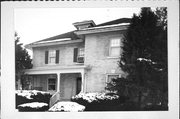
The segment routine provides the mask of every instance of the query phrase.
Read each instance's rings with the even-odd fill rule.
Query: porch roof
[[[57,66],[51,65],[53,66],[43,67],[38,67],[30,69],[26,69],[25,72],[25,74],[50,74],[65,73],[79,73],[89,68],[89,66],[82,65],[74,66]]]

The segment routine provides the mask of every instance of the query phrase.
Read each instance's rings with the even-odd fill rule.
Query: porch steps
[[[56,104],[57,103],[63,101],[71,101],[68,99],[62,99],[60,96],[60,92],[56,92],[50,99],[49,108],[50,108]]]
[[[60,92],[57,92],[50,98],[49,107],[50,108],[56,103],[59,101],[60,101]]]

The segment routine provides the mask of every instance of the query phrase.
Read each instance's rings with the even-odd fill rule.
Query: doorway
[[[76,80],[76,95],[80,93],[81,91],[82,78],[80,77],[79,76]]]

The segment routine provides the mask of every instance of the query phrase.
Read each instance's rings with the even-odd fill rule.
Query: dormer
[[[89,21],[76,22],[72,24],[78,29],[76,30],[79,30],[84,29],[92,27],[95,27],[96,25],[93,20],[87,20]]]

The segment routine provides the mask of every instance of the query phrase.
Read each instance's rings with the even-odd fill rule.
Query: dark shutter
[[[78,49],[79,48],[74,48],[74,60],[72,61],[77,62]]]
[[[48,64],[48,51],[45,51],[45,64]]]
[[[60,63],[59,62],[59,50],[56,50],[56,64]]]

